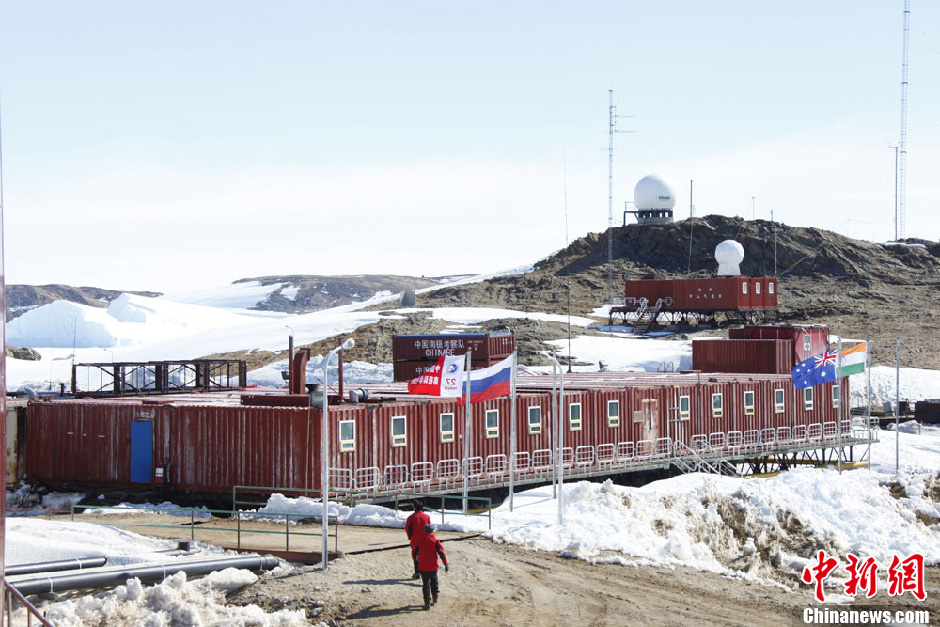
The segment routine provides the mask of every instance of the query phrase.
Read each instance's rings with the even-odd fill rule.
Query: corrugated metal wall
[[[793,342],[793,365],[802,361],[814,355],[822,353],[828,349],[828,327],[820,325],[750,325],[744,327],[729,330],[729,339],[774,339],[789,340]]]
[[[131,425],[136,421],[151,421],[153,466],[167,466],[167,478],[172,488],[190,491],[228,493],[234,485],[293,488],[318,488],[320,484],[320,408],[184,405],[88,401],[34,401],[29,404],[25,442],[26,473],[50,479],[106,485],[131,485]],[[670,438],[691,445],[693,438],[719,433],[757,431],[836,421],[831,383],[813,388],[813,408],[804,408],[804,392],[795,390],[788,376],[726,379],[678,374],[658,382],[615,389],[569,389],[559,410],[566,449]],[[339,405],[329,408],[329,465],[353,478],[361,469],[403,467],[411,471],[417,462],[436,467],[441,460],[460,460],[464,457],[465,410],[448,399]],[[506,397],[471,406],[470,456],[483,458],[510,455],[510,399]],[[517,452],[552,449],[552,398],[550,392],[519,393],[516,408],[516,448]],[[355,425],[354,445],[349,451],[340,450],[341,425],[348,420]],[[571,403],[582,403],[581,430],[572,430],[568,419]],[[445,442],[440,427],[441,413],[453,414],[453,438]],[[538,433],[529,432],[528,408],[540,407],[541,423]],[[487,434],[486,410],[498,411],[498,429]],[[404,417],[403,439],[393,439],[392,423],[399,415]],[[613,423],[607,418],[609,401],[618,403],[619,419]],[[783,412],[775,412],[775,390],[783,390]],[[753,393],[753,414],[745,413],[745,396]],[[713,394],[721,394],[721,416],[713,410]],[[680,414],[682,396],[689,396],[688,417]],[[847,408],[849,388],[842,386],[842,404]]]
[[[692,340],[692,369],[709,372],[780,374],[789,374],[793,366],[793,356],[794,344],[792,340],[762,339],[716,339]]]
[[[680,310],[685,311],[694,310],[701,311],[771,309],[777,309],[777,284],[774,278],[752,278],[741,276],[718,276],[706,278],[655,279],[625,281],[624,295],[628,300],[646,298],[651,306],[659,299],[672,298],[673,304],[663,306],[663,311]],[[773,294],[769,291],[773,283]]]
[[[166,446],[156,446],[162,456],[156,454],[155,459],[169,462],[169,477],[173,485],[196,491],[224,491],[234,485],[301,487],[314,487],[312,478],[318,471],[319,465],[312,463],[312,451],[319,443],[319,412],[312,408],[281,408],[190,406],[186,407],[162,407],[160,424]]]

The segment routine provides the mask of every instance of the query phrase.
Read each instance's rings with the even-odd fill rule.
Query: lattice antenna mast
[[[613,251],[613,161],[614,147],[613,140],[616,128],[616,108],[613,102],[613,89],[609,90],[609,145],[608,149],[609,157],[609,165],[608,188],[609,195],[608,210],[608,287],[607,302],[612,304],[612,294],[613,280],[612,273]]]
[[[903,25],[901,96],[901,115],[897,170],[898,184],[898,208],[896,214],[896,230],[895,239],[899,240],[905,238],[906,200],[906,170],[907,152],[906,147],[907,129],[908,77],[909,33],[910,11],[910,0],[905,0],[904,6]]]
[[[628,133],[634,131],[620,131],[616,129],[616,121],[618,117],[634,117],[632,116],[617,116],[614,101],[614,93],[612,89],[609,92],[609,142],[608,151],[609,155],[608,198],[608,286],[607,303],[613,303],[613,175],[614,133]]]

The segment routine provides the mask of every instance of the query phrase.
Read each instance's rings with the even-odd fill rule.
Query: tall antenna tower
[[[898,208],[896,216],[896,228],[895,239],[899,240],[905,238],[906,194],[906,170],[907,152],[906,148],[907,126],[908,78],[909,26],[910,16],[910,0],[905,0],[903,18],[902,76],[901,81],[901,113],[900,134],[898,150]]]
[[[608,200],[608,288],[607,303],[613,303],[613,293],[613,162],[614,146],[613,139],[615,133],[624,133],[633,131],[619,131],[615,128],[617,119],[615,102],[612,88],[609,92],[609,142],[608,151],[609,155]]]
[[[613,101],[613,89],[609,90],[609,145],[608,149],[609,157],[609,166],[608,189],[609,194],[608,211],[608,287],[607,302],[612,304],[613,272],[612,274],[613,251],[613,140],[616,129],[616,108]]]

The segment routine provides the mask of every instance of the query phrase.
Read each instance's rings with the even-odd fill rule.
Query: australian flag
[[[838,354],[834,352],[826,352],[816,355],[805,360],[793,368],[791,373],[795,388],[800,390],[827,382],[836,382],[836,374],[835,370]]]

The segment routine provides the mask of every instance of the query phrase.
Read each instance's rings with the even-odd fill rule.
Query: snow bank
[[[282,610],[269,614],[255,605],[243,606],[225,605],[226,593],[235,591],[257,581],[258,576],[246,570],[226,569],[190,582],[183,571],[170,576],[157,585],[146,587],[136,577],[112,591],[58,603],[44,604],[42,609],[53,624],[62,626],[99,625],[139,625],[151,627],[166,625],[240,625],[260,627],[299,627],[308,625],[304,610]]]
[[[900,400],[920,400],[940,398],[940,371],[934,370],[911,368],[902,368],[900,374]],[[895,368],[875,366],[871,370],[872,403],[878,407],[882,407],[884,402],[889,401],[894,403],[897,398],[898,376]],[[851,401],[852,406],[864,406],[866,402],[867,373],[861,373],[850,377]]]
[[[57,347],[61,348],[112,347],[124,344],[135,343],[138,338],[127,337],[131,329],[121,329],[119,323],[110,316],[105,309],[63,301],[58,301],[53,303],[32,309],[6,324],[7,342],[10,346],[25,347]]]
[[[7,518],[6,527],[7,541],[5,553],[7,565],[14,565],[102,555],[107,556],[110,564],[132,564],[150,562],[165,562],[172,558],[159,552],[175,548],[177,542],[170,540],[159,540],[116,528],[88,523],[65,521],[52,521],[30,518]]]
[[[125,293],[117,298],[105,309],[76,304],[66,301],[59,301],[30,310],[7,324],[7,342],[13,346],[36,348],[108,348],[158,342],[185,337],[211,330],[248,324],[260,317],[270,317],[270,314],[237,313],[219,308],[183,304]]]
[[[393,378],[393,369],[392,364],[373,364],[361,361],[345,361],[344,366],[344,381],[346,386],[367,383],[384,383],[391,382]],[[248,384],[266,387],[283,387],[286,383],[281,373],[288,371],[288,363],[286,359],[268,365],[262,368],[250,371],[247,375]],[[309,359],[306,370],[306,381],[322,381],[324,356],[318,355]],[[338,366],[335,357],[329,368],[329,378],[331,385],[335,385],[338,380]]]
[[[160,299],[183,304],[199,305],[220,308],[249,309],[264,301],[273,294],[282,291],[287,284],[283,283],[264,285],[259,281],[247,281],[233,283],[215,288],[188,292],[164,294]]]
[[[692,355],[691,340],[658,340],[613,334],[609,336],[583,336],[571,338],[570,347],[570,354],[577,362],[588,362],[589,366],[575,367],[575,370],[596,371],[602,361],[608,370],[619,371],[654,371],[664,370],[675,371],[692,369]],[[559,356],[569,356],[569,343],[567,338],[546,342],[558,347]]]

